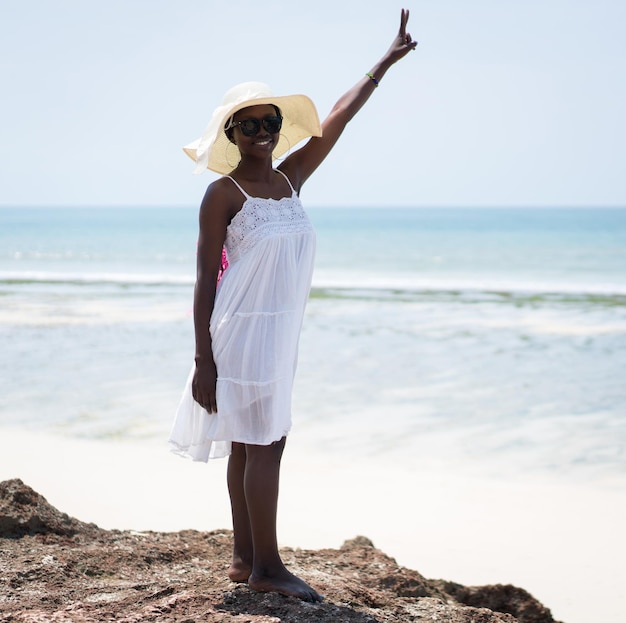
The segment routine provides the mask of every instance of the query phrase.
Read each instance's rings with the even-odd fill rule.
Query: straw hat
[[[201,137],[183,148],[184,152],[197,163],[193,173],[201,173],[207,169],[223,174],[229,173],[239,161],[240,156],[238,151],[228,139],[224,131],[225,124],[237,111],[250,106],[272,104],[280,108],[283,118],[279,141],[272,152],[275,157],[279,157],[307,137],[322,135],[318,114],[312,101],[304,95],[274,96],[267,85],[259,82],[247,82],[236,85],[224,95],[221,106],[216,108],[209,123]]]

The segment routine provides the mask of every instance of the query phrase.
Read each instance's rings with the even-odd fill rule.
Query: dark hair
[[[233,132],[234,128],[227,129],[232,122],[235,113],[229,117],[224,126],[224,130],[227,137],[230,142],[234,143]],[[276,115],[282,118],[282,112],[278,106],[271,104],[271,106],[275,109]]]

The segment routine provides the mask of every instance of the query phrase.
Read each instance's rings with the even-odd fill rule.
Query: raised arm
[[[402,8],[399,30],[391,45],[385,54],[360,81],[342,96],[338,100],[329,114],[322,124],[322,137],[313,137],[301,148],[286,158],[279,168],[287,174],[299,191],[303,184],[322,162],[334,146],[347,124],[362,107],[372,94],[390,67],[416,47],[417,43],[405,29],[409,18],[409,11]]]

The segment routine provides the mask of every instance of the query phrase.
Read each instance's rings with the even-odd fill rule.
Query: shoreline
[[[398,467],[377,461],[360,461],[314,456],[295,441],[284,455],[278,528],[280,545],[309,549],[337,548],[346,540],[363,533],[401,565],[432,577],[446,578],[467,585],[509,583],[523,587],[551,608],[554,618],[568,623],[586,623],[593,619],[609,623],[621,621],[626,604],[622,588],[626,580],[626,542],[619,539],[626,516],[626,495],[623,488],[532,480],[511,482],[438,470],[406,474]],[[166,444],[80,440],[27,431],[2,429],[3,451],[0,457],[0,481],[18,477],[41,494],[54,506],[84,522],[92,522],[105,529],[172,532],[188,529],[207,531],[232,527],[225,481],[226,460],[195,464],[169,453]]]

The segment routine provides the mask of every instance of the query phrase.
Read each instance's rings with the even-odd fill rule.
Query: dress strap
[[[224,175],[233,182],[245,197],[246,199],[250,199],[251,197],[234,178],[228,175]]]
[[[292,194],[297,194],[290,181],[287,175],[279,169],[274,169],[278,172],[285,178],[289,185],[292,191]]]
[[[237,187],[245,197],[246,199],[250,199],[251,197],[234,178],[229,175],[223,176],[226,177],[232,181]],[[289,179],[285,173],[278,169],[274,169],[284,177],[288,184],[292,192],[292,196],[297,194]]]

